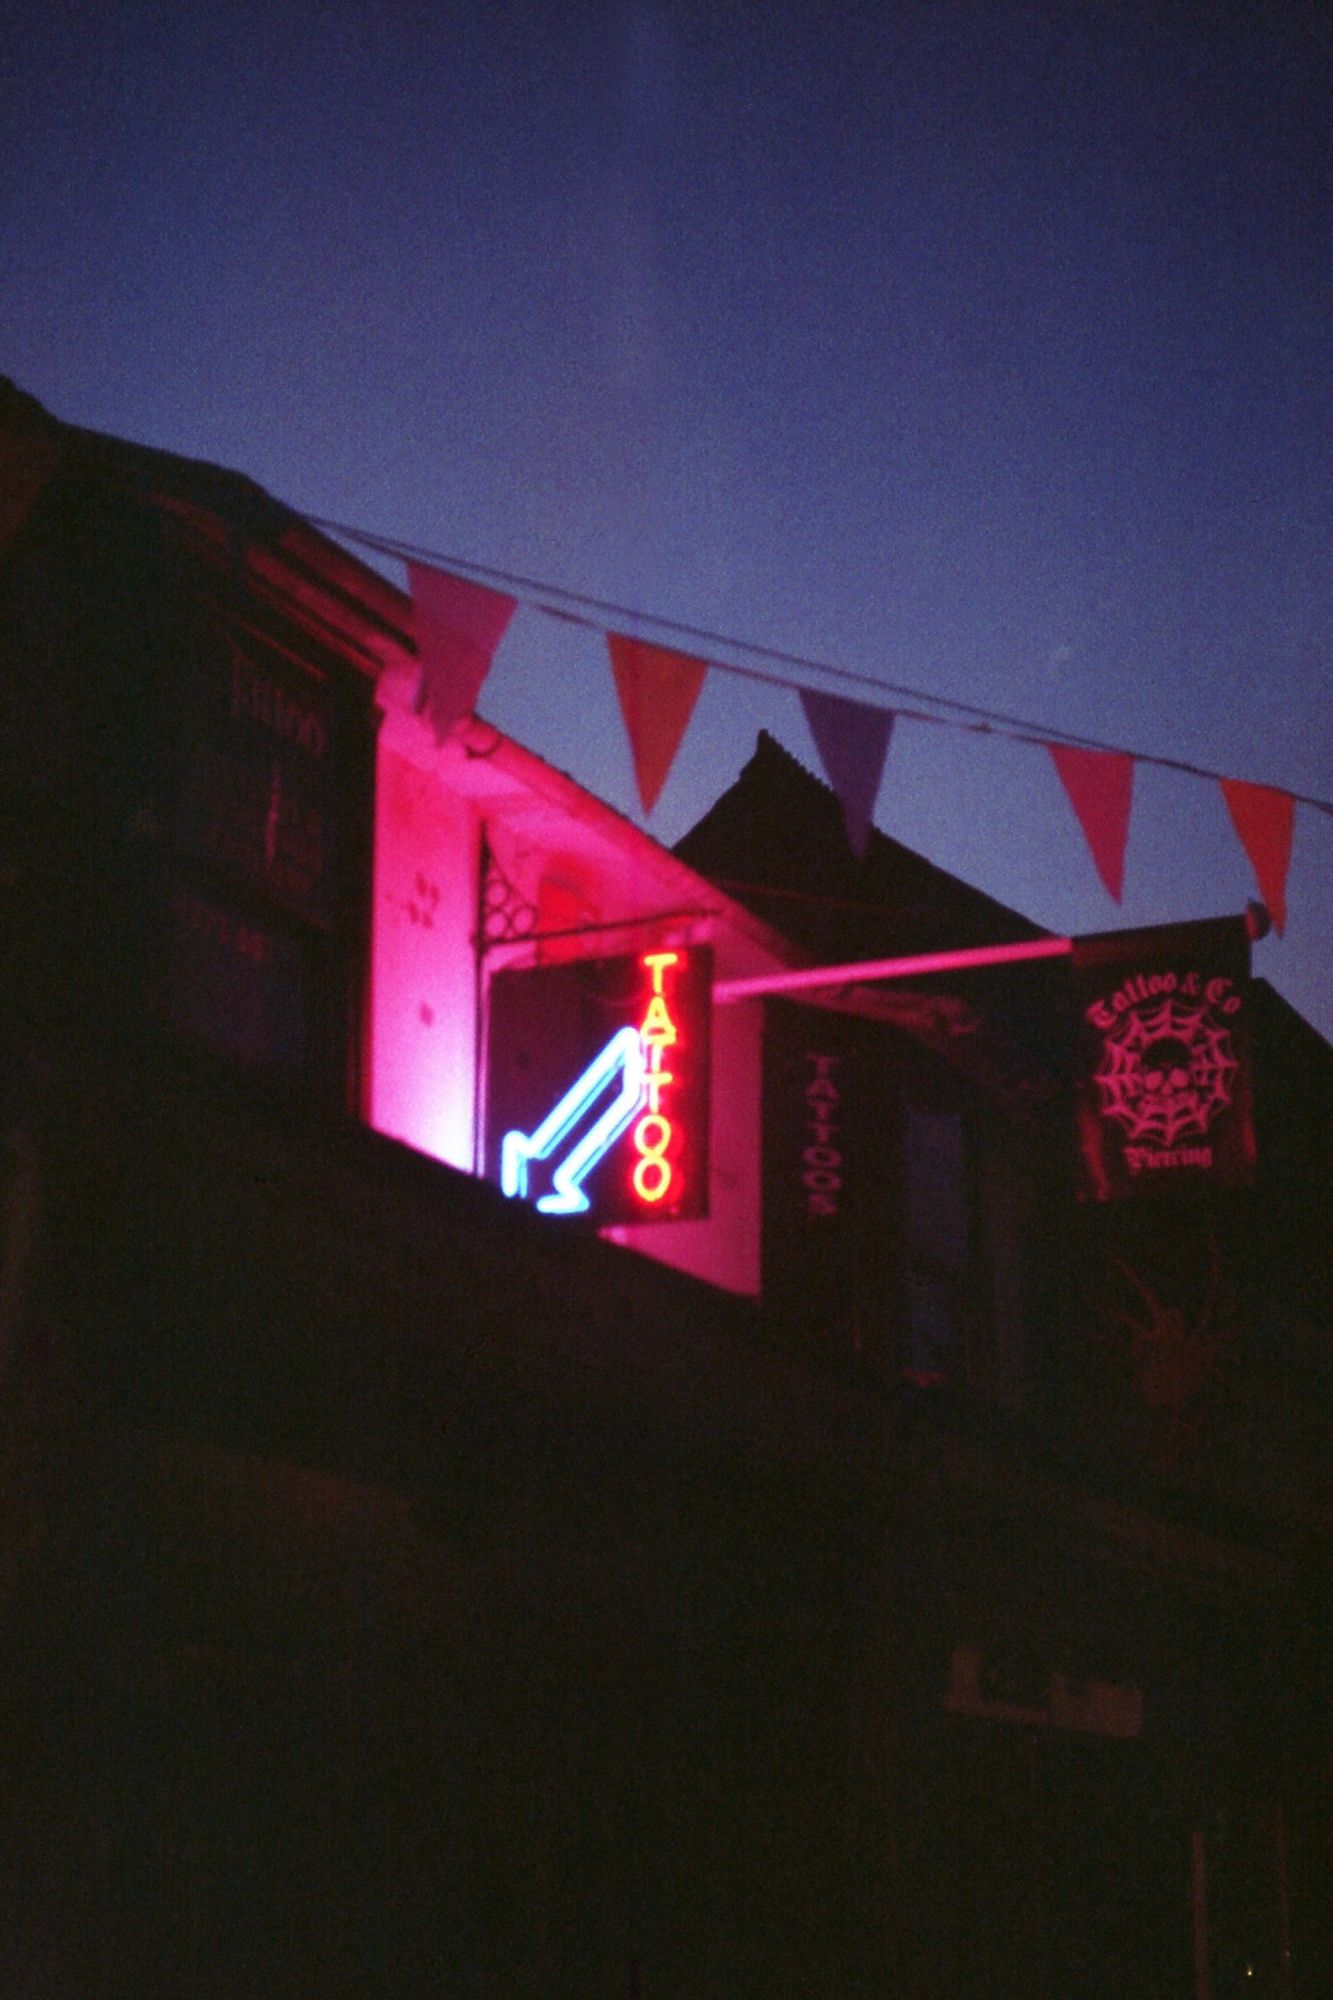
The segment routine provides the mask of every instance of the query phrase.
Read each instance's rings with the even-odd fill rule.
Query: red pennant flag
[[[865,857],[874,809],[894,721],[894,712],[830,695],[801,690],[802,706],[827,776],[841,803],[849,842],[858,859]]]
[[[473,708],[498,646],[516,607],[517,599],[431,567],[409,561],[407,565],[412,602],[414,631],[422,675],[416,709],[429,718],[437,741],[442,742],[457,722]]]
[[[606,637],[620,705],[633,758],[638,791],[645,814],[651,814],[685,732],[707,670],[706,662],[612,632]]]
[[[1128,753],[1096,750],[1049,742],[1047,746],[1061,781],[1078,818],[1099,875],[1110,895],[1118,902],[1122,900],[1125,853],[1131,806],[1134,760]]]
[[[61,448],[52,437],[42,433],[0,429],[0,549],[7,545],[21,526],[53,474],[61,456]]]
[[[1277,935],[1283,936],[1286,919],[1286,887],[1294,827],[1294,798],[1287,792],[1244,781],[1223,778],[1220,783],[1235,828],[1253,867],[1261,899],[1270,913]]]

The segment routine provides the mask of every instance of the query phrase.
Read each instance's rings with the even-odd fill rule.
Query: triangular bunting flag
[[[1293,837],[1294,801],[1290,793],[1241,780],[1223,779],[1219,782],[1236,830],[1253,867],[1260,896],[1268,910],[1278,936],[1283,935],[1286,921],[1286,886]]]
[[[610,631],[607,642],[619,700],[633,759],[638,790],[645,815],[652,812],[686,729],[707,670],[706,662]]]
[[[442,742],[457,722],[473,709],[496,650],[516,607],[517,599],[426,565],[407,562],[414,628],[421,668],[421,679],[416,709],[428,717],[437,741]]]
[[[1050,742],[1048,748],[1058,774],[1081,825],[1099,875],[1109,893],[1118,902],[1122,900],[1125,853],[1131,806],[1134,760],[1128,753],[1090,749]]]
[[[841,803],[849,842],[858,859],[863,858],[868,844],[873,813],[894,720],[893,711],[813,691],[801,690],[801,704],[829,781]]]

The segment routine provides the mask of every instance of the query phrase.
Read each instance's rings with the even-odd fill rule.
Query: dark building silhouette
[[[409,605],[390,585],[239,476],[70,429],[6,390],[0,553],[0,898],[5,978],[0,1266],[0,1968],[17,1996],[644,1996],[1319,1995],[1330,1979],[1328,1047],[1261,981],[1251,985],[1254,1180],[1118,1202],[1078,1202],[1070,970],[1047,961],[753,1000],[753,1076],[758,1285],[725,1289],[664,1261],[672,1228],[609,1243],[390,1138],[368,1122],[378,680],[413,650]],[[1038,928],[878,834],[857,863],[829,791],[765,738],[737,782],[660,869],[694,882],[719,949],[792,966],[1041,938]],[[644,867],[644,837],[598,808],[595,833]],[[739,1029],[713,1058],[713,1093],[740,1093]]]

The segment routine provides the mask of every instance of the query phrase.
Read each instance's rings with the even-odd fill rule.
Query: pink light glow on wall
[[[685,1220],[677,1207],[678,1179],[688,1171],[683,1074],[661,1018],[682,1034],[681,994],[673,983],[693,945],[679,922],[644,936],[643,913],[714,901],[707,884],[681,884],[681,867],[570,784],[537,764],[529,775],[521,749],[512,745],[511,769],[488,763],[489,783],[479,792],[467,763],[416,742],[414,717],[389,707],[378,749],[366,1119],[377,1131],[462,1171],[474,1171],[476,1013],[474,944],[481,823],[520,895],[530,900],[542,939],[530,952],[537,965],[581,959],[590,948],[581,928],[591,925],[599,946],[618,915],[633,927],[638,952],[663,954],[655,974],[649,966],[642,1024],[651,1001],[659,1065],[657,1123],[646,1126],[636,1156],[645,1160],[638,1208],[645,1220],[607,1226],[607,1237],[734,1292],[756,1295],[759,1285],[759,1012],[730,1006],[713,1016],[713,1050],[721,1059],[707,1119],[711,1160],[709,1215]],[[512,950],[487,967],[491,976],[515,967]]]
[[[474,1087],[472,930],[478,843],[474,814],[431,775],[382,744],[378,752],[371,986],[370,1073],[367,1114],[373,1128],[460,1169],[472,1170]]]

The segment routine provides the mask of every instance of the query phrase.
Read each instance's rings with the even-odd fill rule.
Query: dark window
[[[1024,1404],[1034,1296],[1031,1275],[1037,1202],[1021,1134],[983,1102],[945,1101],[946,1082],[909,1085],[901,1110],[900,1328],[897,1363],[902,1379],[922,1388],[952,1387],[1016,1409]]]
[[[763,1278],[765,1307],[817,1350],[925,1389],[959,1389],[1016,1408],[1024,1402],[1033,1295],[1031,1280],[1036,1182],[1022,1134],[938,1057],[887,1025],[805,1005],[769,1002],[765,1029]]]
[[[965,1346],[972,1245],[966,1151],[961,1113],[907,1101],[902,1119],[905,1210],[903,1286],[905,1315],[901,1356],[903,1376],[920,1387],[940,1386],[956,1377]]]

